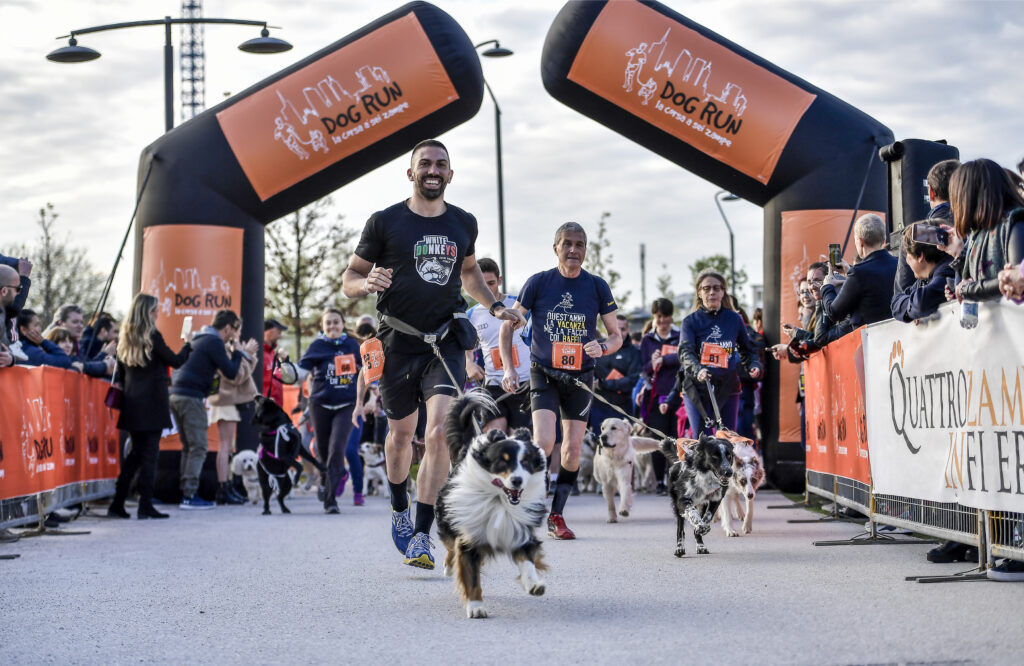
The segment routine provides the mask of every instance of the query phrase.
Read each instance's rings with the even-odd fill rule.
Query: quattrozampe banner
[[[979,304],[979,325],[971,330],[959,326],[959,304],[945,304],[938,317],[915,325],[891,321],[867,327],[863,331],[866,377],[867,426],[874,493],[893,494],[940,502],[955,502],[975,508],[1024,512],[1024,312],[1024,307],[1003,301]]]

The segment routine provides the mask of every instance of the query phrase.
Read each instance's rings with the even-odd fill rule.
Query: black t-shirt
[[[354,254],[380,267],[393,269],[392,286],[377,295],[377,311],[392,316],[424,332],[436,331],[457,312],[465,312],[467,305],[461,293],[461,272],[464,258],[475,254],[475,241],[478,233],[476,217],[449,203],[444,213],[436,217],[423,217],[410,210],[404,201],[370,215]]]

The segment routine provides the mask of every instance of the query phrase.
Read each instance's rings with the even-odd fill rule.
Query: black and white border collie
[[[697,554],[710,553],[701,538],[710,531],[713,518],[724,496],[724,492],[733,474],[733,446],[728,440],[702,435],[699,440],[680,440],[680,444],[672,440],[664,440],[661,445],[661,450],[672,464],[669,470],[669,493],[677,524],[675,557],[685,556],[684,535],[684,520],[688,520],[693,527]]]
[[[524,590],[534,596],[544,595],[545,583],[537,573],[548,569],[543,560],[541,542],[534,533],[546,516],[546,460],[540,448],[533,443],[529,429],[518,429],[509,436],[497,429],[471,438],[473,414],[497,411],[493,401],[485,391],[471,391],[451,403],[446,417],[445,428],[453,470],[438,495],[435,507],[439,536],[447,550],[444,568],[445,575],[453,576],[468,618],[488,617],[482,602],[481,567],[484,561],[502,554],[508,556],[519,568],[519,580]],[[490,420],[489,414],[480,420]]]

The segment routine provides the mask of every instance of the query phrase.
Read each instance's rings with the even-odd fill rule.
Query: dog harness
[[[274,448],[274,453],[270,453],[261,443],[258,448],[257,453],[258,459],[258,463],[261,469],[270,476],[280,478],[287,475],[287,469],[282,474],[275,474],[270,472],[263,463],[264,455],[279,461],[283,459],[280,454],[280,443],[283,438],[285,442],[291,441],[287,433],[282,434],[282,431],[287,431],[287,428],[279,428],[272,433],[275,435]]]

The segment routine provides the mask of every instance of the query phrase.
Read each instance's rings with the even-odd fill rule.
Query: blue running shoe
[[[435,564],[431,549],[433,545],[428,534],[420,532],[414,535],[405,553],[405,564],[411,566],[430,570],[434,569]]]
[[[197,494],[195,494],[190,497],[184,497],[179,504],[179,508],[185,510],[205,510],[214,508],[215,504],[202,498]]]
[[[400,553],[405,554],[408,548],[414,533],[414,527],[411,520],[409,507],[405,510],[400,512],[392,510],[392,526],[391,530],[393,542]]]

